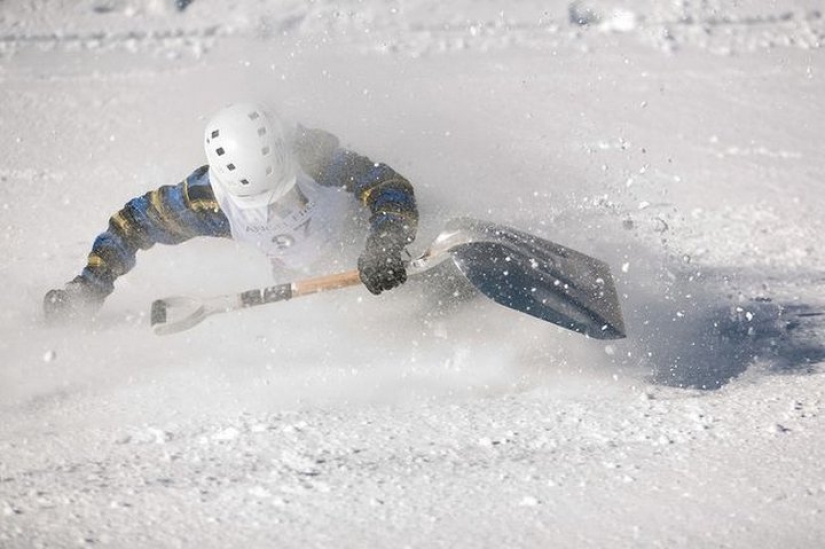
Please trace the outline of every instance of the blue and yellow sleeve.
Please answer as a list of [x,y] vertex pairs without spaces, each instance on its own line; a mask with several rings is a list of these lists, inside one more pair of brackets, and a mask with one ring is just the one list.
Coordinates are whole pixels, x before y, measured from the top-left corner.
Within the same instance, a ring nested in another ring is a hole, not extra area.
[[112,292],[114,281],[135,267],[137,250],[146,250],[157,244],[178,244],[197,236],[231,237],[229,222],[219,207],[209,183],[207,165],[195,171],[179,184],[160,187],[128,202],[124,207],[110,218],[108,228],[95,239],[85,267],[79,277],[92,286],[104,297]]
[[376,163],[364,156],[340,147],[336,138],[330,134],[321,130],[310,130],[299,127],[297,142],[298,156],[303,169],[321,185],[346,188],[350,192],[365,206],[369,209],[371,230],[375,232],[387,230],[398,231],[408,243],[414,241],[418,223],[418,213],[414,190],[410,182],[386,164]]

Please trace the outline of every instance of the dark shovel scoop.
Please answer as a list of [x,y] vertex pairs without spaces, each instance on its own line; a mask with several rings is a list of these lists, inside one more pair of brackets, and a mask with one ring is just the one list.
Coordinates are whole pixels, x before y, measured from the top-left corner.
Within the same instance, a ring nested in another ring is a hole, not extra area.
[[491,224],[484,229],[495,232],[490,241],[477,241],[457,246],[451,250],[453,260],[460,271],[482,293],[499,304],[597,339],[612,339],[625,338],[626,334],[617,295],[609,268],[604,262],[551,242],[503,226]]

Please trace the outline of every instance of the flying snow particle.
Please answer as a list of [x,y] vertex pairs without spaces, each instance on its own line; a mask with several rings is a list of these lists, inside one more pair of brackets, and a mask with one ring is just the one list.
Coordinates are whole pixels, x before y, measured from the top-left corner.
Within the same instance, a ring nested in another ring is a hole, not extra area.
[[147,429],[147,435],[152,438],[154,443],[159,444],[164,444],[171,441],[174,437],[173,433],[157,428],[151,427]]
[[630,11],[621,9],[616,9],[611,13],[609,17],[604,20],[598,28],[605,32],[628,33],[634,31],[638,25],[638,16],[634,13]]
[[53,350],[48,350],[43,356],[43,361],[48,363],[53,361],[56,360],[57,356],[56,352]]
[[248,490],[248,494],[254,497],[262,499],[266,499],[271,497],[272,493],[268,490],[262,486],[256,486]]

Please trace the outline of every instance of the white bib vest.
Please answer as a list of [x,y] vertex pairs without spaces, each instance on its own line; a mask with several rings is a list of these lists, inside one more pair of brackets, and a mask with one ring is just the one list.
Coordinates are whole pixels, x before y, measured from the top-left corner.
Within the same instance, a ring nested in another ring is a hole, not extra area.
[[342,189],[319,186],[312,178],[303,173],[298,176],[296,184],[285,196],[270,204],[251,207],[240,204],[215,181],[212,186],[216,199],[229,222],[233,239],[253,245],[269,258],[276,278],[285,270],[308,273],[321,262],[329,268],[348,269],[353,268],[352,260],[346,257],[346,249],[352,241],[353,222],[357,217],[353,196]]

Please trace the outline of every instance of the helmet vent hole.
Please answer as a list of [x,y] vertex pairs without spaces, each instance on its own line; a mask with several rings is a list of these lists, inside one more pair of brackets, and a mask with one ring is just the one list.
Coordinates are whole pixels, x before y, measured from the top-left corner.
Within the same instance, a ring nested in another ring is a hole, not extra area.
[[266,128],[262,126],[258,128],[258,135],[260,136],[264,136],[267,132]]
[[248,116],[251,121],[253,121],[259,118],[260,116],[258,112],[256,111],[254,111],[250,113],[249,112]]
[[240,182],[243,185],[249,185],[249,181],[246,179],[241,179]]
[[215,151],[218,156],[222,156],[226,153],[225,152],[224,148],[220,147]]
[[211,136],[213,139],[219,137],[220,133],[220,131],[218,130],[214,130],[211,132]]
[[268,155],[270,152],[270,148],[267,146],[266,146],[261,149],[261,154],[264,156]]
[[234,164],[232,163],[230,163],[226,166],[229,171],[234,171],[236,168]]

